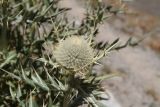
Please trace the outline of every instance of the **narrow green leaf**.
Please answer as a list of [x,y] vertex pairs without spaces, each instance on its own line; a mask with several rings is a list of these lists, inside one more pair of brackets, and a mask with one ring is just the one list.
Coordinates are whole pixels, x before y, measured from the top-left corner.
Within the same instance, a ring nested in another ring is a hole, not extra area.
[[34,95],[33,97],[31,93],[29,100],[29,107],[39,107],[37,103],[35,97],[34,99]]
[[22,96],[22,93],[20,85],[18,83],[18,87],[16,95],[17,99],[20,100],[19,98]]
[[26,75],[22,67],[21,65],[21,67],[22,77],[26,83],[34,87],[35,87],[35,85],[32,80],[29,79]]
[[34,82],[35,83],[43,89],[47,91],[49,91],[50,90],[46,83],[43,81],[36,71],[35,72],[35,77],[33,74],[31,77]]
[[20,81],[22,79],[20,77],[12,73],[0,68],[0,70],[4,71],[5,72],[11,76],[12,77]]
[[17,57],[17,56],[16,52],[13,51],[9,52],[9,53],[7,57],[4,62],[0,64],[0,68],[3,68],[5,65],[10,63],[11,61],[12,60]]
[[60,88],[58,84],[56,82],[50,75],[46,70],[45,70],[48,77],[50,81],[52,86],[57,89],[60,90]]
[[61,83],[57,78],[55,78],[58,83],[59,86],[61,90],[65,90],[68,89],[64,86],[66,85],[63,85],[62,81]]
[[43,80],[39,81],[39,80],[36,76],[32,75],[31,77],[34,83],[38,86],[44,90],[49,91],[49,89],[45,83],[43,82],[41,81]]
[[96,77],[95,80],[96,81],[102,81],[106,79],[109,79],[116,76],[120,76],[120,73],[111,73],[113,74],[108,74]]
[[13,90],[11,86],[10,85],[9,90],[13,101],[14,99],[15,101],[16,94]]
[[52,99],[53,98],[49,97],[49,102],[47,107],[52,107],[53,104]]

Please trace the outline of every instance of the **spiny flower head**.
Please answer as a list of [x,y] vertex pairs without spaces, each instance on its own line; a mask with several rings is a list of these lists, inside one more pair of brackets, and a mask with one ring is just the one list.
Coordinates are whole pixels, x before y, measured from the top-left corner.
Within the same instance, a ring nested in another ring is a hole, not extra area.
[[84,68],[91,64],[93,61],[94,56],[93,51],[88,42],[82,37],[76,36],[72,36],[65,39],[66,40],[61,41],[57,47],[55,52],[54,55],[58,63],[59,63],[63,66],[67,68],[71,68],[75,70],[79,69]]

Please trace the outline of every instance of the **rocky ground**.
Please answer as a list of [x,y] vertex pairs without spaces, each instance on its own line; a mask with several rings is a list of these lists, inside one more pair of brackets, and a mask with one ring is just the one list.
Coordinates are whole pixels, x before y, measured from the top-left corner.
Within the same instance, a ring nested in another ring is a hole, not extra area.
[[[160,107],[160,52],[160,14],[158,9],[160,9],[160,0],[135,0],[135,1],[128,3],[128,14],[124,15],[120,15],[114,18],[100,26],[100,32],[98,36],[97,40],[104,40],[110,42],[114,40],[118,37],[122,38],[120,42],[122,44],[126,42],[129,37],[133,37],[137,39],[137,40],[142,39],[144,40],[136,47],[128,47],[116,52],[113,52],[108,56],[102,60],[104,66],[97,67],[97,71],[101,70],[106,73],[111,72],[119,72],[125,75],[111,79],[104,82],[104,86],[113,94],[114,98],[113,102],[108,102],[109,107]],[[79,21],[84,18],[85,9],[81,2],[77,0],[62,0],[59,6],[71,7],[72,9],[68,14],[71,20],[76,20],[77,24],[81,22]],[[107,3],[106,1],[103,2]]]

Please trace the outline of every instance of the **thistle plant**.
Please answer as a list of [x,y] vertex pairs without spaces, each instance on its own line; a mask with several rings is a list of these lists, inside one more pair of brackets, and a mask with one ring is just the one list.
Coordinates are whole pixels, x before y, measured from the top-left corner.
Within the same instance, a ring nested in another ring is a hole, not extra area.
[[77,74],[79,73],[84,75],[87,74],[88,66],[93,63],[94,58],[94,54],[92,49],[89,43],[82,37],[75,36],[71,36],[71,37],[66,38],[66,40],[61,41],[57,47],[57,49],[56,49],[54,54],[57,61],[58,62],[63,66],[67,68],[72,69],[76,72],[74,73]]
[[98,64],[98,60],[105,56],[112,50],[122,48],[117,46],[118,39],[109,44],[110,43],[96,43],[94,39],[98,32],[98,25],[102,23],[106,19],[113,14],[113,13],[108,10],[108,7],[104,6],[101,2],[98,2],[97,6],[93,8],[88,10],[86,17],[82,22],[82,23],[79,27],[75,27],[75,23],[70,23],[66,17],[64,17],[66,11],[71,10],[67,8],[61,8],[57,7],[58,0],[0,0],[0,37],[3,41],[0,49],[0,107],[72,107],[76,107],[83,104],[88,104],[88,106],[99,107],[105,106],[100,103],[99,100],[104,99],[101,94],[105,93],[101,85],[101,81],[108,78],[114,75],[107,75],[99,76],[96,74],[92,73],[92,69],[95,64]]

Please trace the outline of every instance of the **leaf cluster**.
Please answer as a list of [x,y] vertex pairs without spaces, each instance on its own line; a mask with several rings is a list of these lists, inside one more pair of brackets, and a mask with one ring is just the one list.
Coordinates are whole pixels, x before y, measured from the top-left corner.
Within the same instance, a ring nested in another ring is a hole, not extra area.
[[[92,47],[96,50],[98,50],[95,57],[95,63],[101,58],[105,56],[110,51],[115,48],[118,41],[117,40],[110,44],[106,44],[102,46],[102,43],[95,43],[94,38],[98,33],[98,25],[102,23],[111,13],[106,9],[109,9],[100,3],[98,3],[97,8],[89,9],[86,15],[86,17],[82,22],[80,26],[76,27],[75,22],[71,22],[65,17],[65,13],[71,9],[67,8],[58,8],[58,0],[0,0],[0,43],[1,41],[0,51],[0,107],[43,107],[75,107],[79,105],[86,104],[96,107],[103,107],[97,100],[105,99],[100,97],[104,91],[100,84],[102,80],[114,76],[112,75],[98,76],[92,73],[87,77],[83,79],[67,74],[65,68],[59,65],[56,61],[52,52],[52,47],[54,48],[59,41],[69,36],[74,35],[85,36]],[[107,17],[105,14],[107,11]],[[51,52],[47,51],[51,49]]]

